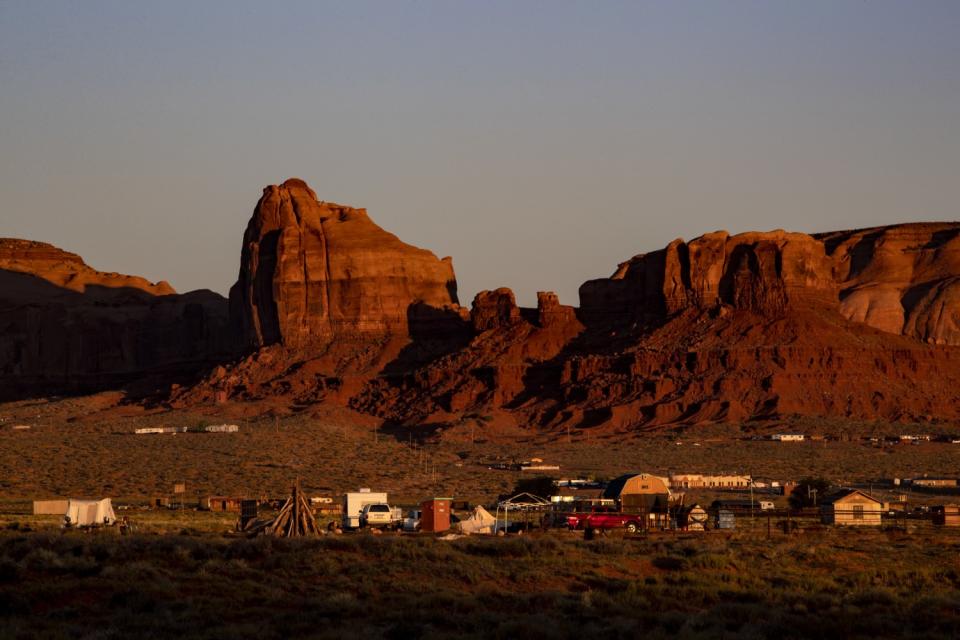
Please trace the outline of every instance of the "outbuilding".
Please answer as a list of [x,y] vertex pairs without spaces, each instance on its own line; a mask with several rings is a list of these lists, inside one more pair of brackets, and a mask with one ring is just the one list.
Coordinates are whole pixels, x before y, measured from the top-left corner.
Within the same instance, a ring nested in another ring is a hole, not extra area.
[[821,507],[821,523],[842,526],[880,526],[882,522],[883,502],[875,497],[856,489],[844,489],[826,498]]
[[668,487],[668,481],[664,478],[644,473],[623,475],[611,481],[605,489],[602,498],[615,500],[621,511],[627,513],[638,513],[647,515],[651,526],[657,527],[668,525],[669,502],[671,493]]
[[218,496],[207,496],[201,502],[201,509],[213,511],[226,512],[241,512],[241,508],[242,498],[238,497]]
[[960,506],[953,504],[948,505],[941,505],[932,507],[932,521],[934,525],[943,526],[960,526]]
[[452,498],[435,498],[421,502],[421,509],[420,530],[423,532],[442,532],[450,529],[450,519]]

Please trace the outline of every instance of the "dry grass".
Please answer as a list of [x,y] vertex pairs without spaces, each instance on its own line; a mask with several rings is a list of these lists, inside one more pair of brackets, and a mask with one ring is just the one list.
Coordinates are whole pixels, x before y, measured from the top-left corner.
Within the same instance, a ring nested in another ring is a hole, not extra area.
[[[489,456],[541,457],[561,465],[561,475],[609,478],[628,471],[745,473],[782,480],[821,475],[839,484],[867,482],[875,478],[955,474],[960,462],[960,445],[934,443],[878,448],[856,442],[777,443],[745,440],[753,428],[727,425],[695,427],[683,432],[631,433],[529,433],[488,442],[482,432],[471,445],[467,425],[436,433],[422,431],[423,443],[415,443],[406,432],[382,432],[336,412],[318,418],[303,414],[276,420],[272,417],[234,419],[181,411],[126,415],[115,411],[82,413],[92,400],[70,399],[54,402],[23,402],[0,406],[5,426],[0,426],[0,500],[31,499],[60,496],[105,496],[134,501],[168,493],[175,482],[186,482],[191,501],[201,494],[278,497],[288,494],[290,483],[299,475],[308,494],[335,494],[365,486],[388,491],[395,502],[410,503],[439,493],[486,504],[516,484],[519,473],[489,470],[476,462]],[[137,427],[162,425],[191,426],[226,421],[239,423],[239,434],[132,435]],[[891,433],[924,429],[897,425],[803,424],[797,427],[809,433],[843,429],[856,433]],[[34,425],[29,431],[13,431],[7,427],[17,421]]]
[[523,537],[441,540],[429,537],[348,535],[301,541],[228,539],[196,529],[185,535],[138,535],[123,538],[110,534],[0,532],[0,636],[20,638],[94,637],[343,637],[429,638],[433,637],[574,638],[615,635],[630,637],[778,637],[789,638],[948,637],[960,632],[960,573],[956,563],[960,532],[926,529],[915,534],[875,531],[829,531],[765,539],[749,533],[661,536],[632,540],[613,537],[587,542],[563,531]]

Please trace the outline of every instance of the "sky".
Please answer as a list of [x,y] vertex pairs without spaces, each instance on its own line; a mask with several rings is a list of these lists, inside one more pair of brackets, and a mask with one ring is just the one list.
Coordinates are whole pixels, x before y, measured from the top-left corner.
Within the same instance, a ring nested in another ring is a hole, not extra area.
[[960,3],[952,0],[568,2],[556,1],[224,2],[76,2],[0,0],[0,235],[46,241],[74,252],[98,269],[168,280],[179,292],[205,287],[225,294],[237,276],[243,231],[264,186],[295,176],[305,179],[323,200],[367,208],[373,220],[405,241],[453,258],[463,304],[478,291],[509,285],[523,305],[534,305],[537,290],[555,290],[565,304],[578,304],[577,289],[584,280],[607,276],[628,257],[718,229],[822,231],[910,221],[960,219]]

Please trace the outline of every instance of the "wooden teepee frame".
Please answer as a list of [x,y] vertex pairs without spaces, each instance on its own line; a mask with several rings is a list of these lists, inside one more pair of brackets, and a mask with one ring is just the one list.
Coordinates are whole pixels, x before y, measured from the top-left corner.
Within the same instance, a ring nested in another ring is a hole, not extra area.
[[270,535],[277,537],[295,537],[319,535],[320,531],[308,502],[301,489],[299,478],[293,486],[291,495],[286,501],[275,518],[255,528],[251,533]]

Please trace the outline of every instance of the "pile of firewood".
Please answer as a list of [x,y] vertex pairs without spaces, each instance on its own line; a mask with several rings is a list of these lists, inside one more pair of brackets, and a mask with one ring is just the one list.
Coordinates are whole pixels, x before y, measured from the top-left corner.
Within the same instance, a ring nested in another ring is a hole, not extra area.
[[245,530],[252,535],[271,535],[277,537],[295,537],[320,535],[320,531],[307,500],[300,489],[299,482],[292,487],[292,494],[283,505],[275,518],[267,521],[255,521]]

